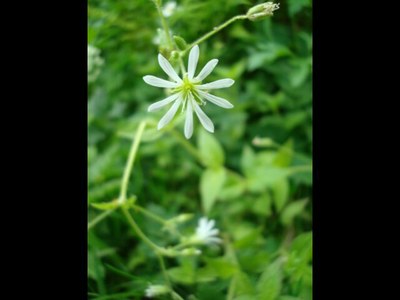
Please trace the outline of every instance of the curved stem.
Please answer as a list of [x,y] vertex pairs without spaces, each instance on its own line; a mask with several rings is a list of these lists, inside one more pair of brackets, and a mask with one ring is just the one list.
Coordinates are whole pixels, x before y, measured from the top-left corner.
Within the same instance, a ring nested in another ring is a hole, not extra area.
[[95,217],[93,220],[88,223],[88,231],[100,222],[115,210],[116,209],[112,209],[103,212]]
[[236,16],[235,16],[218,26],[213,28],[213,30],[209,32],[190,44],[182,53],[183,54],[185,53],[194,46],[194,45],[199,44],[207,39],[213,35],[229,25],[237,20],[242,19],[247,19],[247,16],[245,15],[238,15]]
[[158,255],[159,255],[164,252],[164,249],[160,247],[153,242],[144,234],[140,228],[136,223],[126,207],[125,206],[121,206],[122,210],[128,222],[134,230],[137,235],[149,246],[154,250],[155,250]]
[[[167,22],[161,10],[161,1],[155,1],[156,5],[159,16],[167,39],[168,46],[169,46],[171,51],[175,49],[176,51],[176,46],[171,36],[170,30]],[[181,55],[179,55],[179,62],[182,74],[182,78],[186,71],[183,60]]]
[[172,51],[173,48],[173,42],[171,37],[169,28],[165,18],[162,12],[160,2],[162,1],[156,1],[155,3],[163,28],[164,29],[167,40],[167,42]]
[[136,133],[132,144],[127,163],[126,164],[121,184],[121,187],[120,194],[118,202],[121,204],[125,202],[126,200],[129,177],[131,173],[134,163],[138,148],[142,136],[146,125],[146,121],[142,121],[139,126]]
[[164,279],[166,283],[170,289],[171,292],[172,290],[172,286],[167,273],[166,270],[165,264],[164,260],[162,256],[158,254],[157,256],[158,256],[159,261],[160,265],[164,278]]
[[158,222],[165,225],[167,222],[167,221],[157,215],[142,207],[134,204],[132,207],[138,211],[149,217]]

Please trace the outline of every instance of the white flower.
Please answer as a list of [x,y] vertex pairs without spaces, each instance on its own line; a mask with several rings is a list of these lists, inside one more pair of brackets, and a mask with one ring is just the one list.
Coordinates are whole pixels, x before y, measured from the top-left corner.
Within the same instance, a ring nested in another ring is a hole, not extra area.
[[91,45],[88,45],[87,56],[88,54],[88,81],[90,82],[94,82],[97,78],[100,72],[102,66],[104,62],[103,58],[101,58],[99,49]]
[[168,18],[169,17],[173,14],[177,6],[175,1],[169,1],[163,6],[162,11],[163,16]]
[[215,228],[213,228],[215,224],[215,220],[209,220],[205,217],[202,217],[199,221],[197,226],[195,236],[194,234],[193,240],[195,243],[208,244],[216,244],[221,243],[221,239],[217,236],[219,232],[219,230]]
[[168,293],[169,292],[169,288],[167,286],[161,285],[149,285],[149,286],[145,291],[145,296],[149,298],[150,298]]
[[158,131],[172,120],[181,104],[182,104],[182,111],[186,111],[186,117],[184,129],[185,138],[189,139],[193,133],[193,111],[195,112],[200,122],[207,131],[214,132],[214,126],[212,122],[202,110],[200,106],[206,103],[204,99],[224,108],[228,109],[234,107],[231,103],[225,99],[213,95],[208,93],[208,90],[231,87],[235,81],[227,78],[204,84],[202,82],[213,70],[218,63],[218,59],[212,59],[207,63],[196,77],[194,77],[199,56],[199,48],[196,44],[191,50],[189,54],[188,65],[188,72],[183,75],[183,79],[181,79],[166,58],[159,54],[158,59],[159,64],[166,74],[173,80],[169,81],[150,75],[144,76],[143,80],[148,84],[156,87],[172,89],[172,95],[149,106],[148,110],[149,112],[157,110],[166,105],[173,102],[173,104],[167,112],[158,123]]

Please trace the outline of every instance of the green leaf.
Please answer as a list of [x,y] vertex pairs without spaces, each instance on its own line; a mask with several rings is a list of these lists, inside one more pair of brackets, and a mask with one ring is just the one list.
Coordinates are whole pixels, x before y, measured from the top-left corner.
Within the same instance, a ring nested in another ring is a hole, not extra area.
[[268,192],[266,192],[264,193],[254,201],[254,203],[251,207],[251,209],[255,214],[263,216],[270,216],[272,212],[271,210],[271,206],[272,202],[271,197]]
[[245,145],[243,149],[243,151],[241,159],[241,168],[244,173],[247,177],[250,176],[253,166],[255,162],[256,156],[253,150],[250,146],[246,145]]
[[312,284],[312,232],[308,232],[300,235],[294,239],[291,246],[289,251],[289,255],[287,261],[285,265],[285,271],[288,275],[293,285],[301,284],[305,288],[304,292],[307,293]]
[[225,181],[226,177],[226,170],[222,167],[216,169],[206,169],[202,174],[200,182],[200,191],[202,203],[203,208],[205,213],[208,214],[212,208],[223,185]]
[[269,166],[262,168],[262,166],[258,166],[260,167],[255,168],[248,179],[248,187],[250,191],[254,192],[258,192],[265,191],[269,187],[273,186],[277,182],[284,179],[291,174],[289,169],[273,167],[274,166]]
[[304,261],[309,262],[312,258],[312,232],[307,232],[309,233],[304,233],[296,237],[293,241],[290,248],[290,253],[299,257]]
[[292,223],[294,218],[303,212],[304,209],[308,201],[308,199],[304,199],[306,200],[300,200],[289,204],[283,211],[281,215],[281,220],[282,224],[287,225],[291,224]]
[[214,274],[219,277],[223,279],[225,279],[231,277],[238,271],[238,267],[233,263],[229,261],[226,257],[221,257],[223,258],[206,258],[205,260],[207,264],[207,266],[206,267],[214,271]]
[[254,300],[255,298],[256,297],[252,294],[248,294],[246,295],[241,295],[237,297],[234,298],[234,300]]
[[272,185],[273,201],[277,211],[279,212],[281,211],[288,200],[289,194],[289,185],[288,180],[284,178],[274,183],[273,187]]
[[194,282],[194,278],[195,274],[193,269],[186,266],[181,266],[179,267],[175,267],[168,270],[167,271],[169,275],[174,282],[185,284],[193,284]]
[[200,130],[197,142],[201,157],[203,162],[205,166],[212,168],[217,168],[224,165],[224,153],[222,148],[220,144],[213,134],[208,133],[204,130]]
[[277,153],[273,161],[273,165],[280,167],[288,167],[292,163],[294,151],[293,150],[293,140],[290,139],[283,145],[282,146]]
[[[285,296],[280,296],[280,297],[276,299],[278,300],[302,300],[302,298],[295,297],[291,296],[283,295]],[[306,298],[304,299],[308,299],[310,298]]]
[[255,287],[253,283],[247,274],[243,272],[239,272],[233,277],[235,278],[231,280],[235,280],[236,284],[236,288],[235,293],[237,296],[249,294],[254,294],[255,292]]
[[245,181],[239,176],[230,172],[226,172],[226,179],[224,184],[219,194],[219,199],[224,200],[231,200],[235,199],[239,197],[244,194],[245,188]]
[[258,293],[257,296],[257,300],[275,300],[279,296],[282,286],[282,278],[281,261],[277,260],[269,265],[262,274],[260,278],[257,283],[257,289]]

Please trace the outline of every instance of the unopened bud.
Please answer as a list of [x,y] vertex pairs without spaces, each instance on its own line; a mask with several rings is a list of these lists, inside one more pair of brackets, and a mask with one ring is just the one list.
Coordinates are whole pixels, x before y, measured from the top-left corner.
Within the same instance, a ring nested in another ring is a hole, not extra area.
[[169,293],[170,290],[169,287],[162,285],[149,285],[145,292],[146,297],[151,298],[152,298]]
[[185,256],[196,256],[201,254],[202,253],[201,250],[194,248],[187,248],[185,249],[181,251],[180,250],[180,255]]
[[175,35],[173,38],[179,50],[183,50],[182,51],[186,49],[187,48],[187,44],[185,40],[182,37],[178,36]]
[[273,16],[273,12],[278,9],[279,9],[279,4],[280,3],[276,4],[272,2],[264,2],[266,3],[259,4],[249,9],[246,15],[247,15],[248,19],[252,21],[256,21],[264,19],[270,16]]
[[267,147],[272,146],[274,145],[274,141],[270,138],[265,138],[255,137],[252,141],[253,145],[261,147]]

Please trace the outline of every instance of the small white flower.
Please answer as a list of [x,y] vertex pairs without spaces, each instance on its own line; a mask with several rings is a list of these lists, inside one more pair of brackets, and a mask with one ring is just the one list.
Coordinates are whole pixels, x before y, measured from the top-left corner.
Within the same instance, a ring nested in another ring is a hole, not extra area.
[[178,75],[167,59],[160,54],[158,56],[158,61],[160,66],[164,71],[173,80],[170,81],[150,75],[144,76],[143,80],[148,84],[156,87],[172,89],[172,95],[149,106],[148,111],[151,112],[157,110],[166,105],[173,102],[173,104],[167,112],[158,123],[158,131],[172,120],[181,104],[182,104],[182,111],[186,111],[186,117],[184,129],[185,138],[189,139],[193,133],[193,112],[195,112],[200,122],[207,131],[214,132],[214,126],[212,122],[199,106],[206,103],[204,99],[226,109],[230,109],[234,106],[227,100],[208,93],[208,90],[231,87],[235,81],[227,78],[204,84],[202,82],[213,70],[219,61],[216,59],[210,60],[203,68],[197,76],[194,77],[199,56],[199,48],[196,44],[191,50],[189,54],[188,65],[188,72],[184,74],[182,80]]
[[163,16],[167,18],[171,16],[174,12],[177,6],[176,2],[174,1],[169,1],[163,6],[162,11]]
[[165,294],[169,292],[169,288],[167,286],[161,285],[149,285],[149,286],[145,291],[145,296],[149,298],[153,298],[153,297]]
[[91,45],[88,45],[88,51],[87,49],[88,59],[88,81],[90,82],[94,82],[97,78],[100,72],[101,68],[101,67],[104,63],[103,59],[100,55],[100,49],[97,48]]
[[209,220],[205,217],[202,217],[199,221],[197,226],[195,236],[194,234],[193,240],[195,243],[210,244],[208,245],[214,244],[218,244],[222,242],[220,238],[216,236],[219,234],[219,230],[215,228],[213,228],[215,224],[215,220]]

